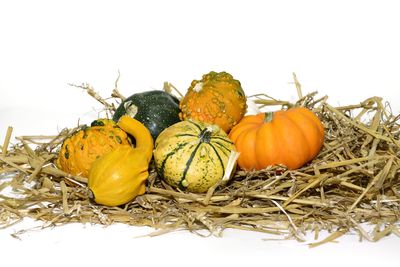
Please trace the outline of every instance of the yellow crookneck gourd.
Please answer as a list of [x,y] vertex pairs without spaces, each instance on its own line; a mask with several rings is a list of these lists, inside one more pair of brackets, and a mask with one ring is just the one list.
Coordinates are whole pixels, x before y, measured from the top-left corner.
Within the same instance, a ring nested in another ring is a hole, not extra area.
[[120,128],[134,137],[136,141],[136,147],[134,148],[128,145],[122,146],[115,149],[102,156],[94,162],[90,170],[88,182],[88,186],[91,193],[91,197],[96,203],[108,206],[116,206],[124,204],[132,200],[137,196],[145,193],[145,182],[149,176],[148,171],[149,163],[152,157],[153,145],[153,140],[149,131],[142,123],[126,115],[120,118],[118,125]]

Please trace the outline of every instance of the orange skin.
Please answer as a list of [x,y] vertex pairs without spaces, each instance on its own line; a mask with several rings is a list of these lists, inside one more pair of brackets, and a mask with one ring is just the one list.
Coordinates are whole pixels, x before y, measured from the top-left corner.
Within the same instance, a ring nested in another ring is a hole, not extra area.
[[[246,98],[239,81],[234,79],[231,75],[225,72],[218,73],[214,72],[211,72],[203,76],[201,81],[194,80],[184,98],[181,100],[180,105],[181,112],[179,115],[182,121],[183,120],[191,119],[217,125],[227,132],[242,119],[247,109]],[[200,84],[201,84],[199,91],[194,88]]]
[[273,113],[261,113],[257,115],[253,115],[245,116],[230,132],[229,137],[234,143],[240,155],[238,160],[238,164],[242,169],[249,170],[259,170],[267,167],[281,164],[291,169],[295,169],[299,168],[316,157],[322,147],[324,139],[324,129],[322,123],[314,113],[308,109],[303,107],[289,109],[286,111],[278,111]]
[[91,166],[96,159],[120,146],[130,145],[129,139],[126,133],[119,128],[113,128],[117,125],[111,121],[102,120],[107,122],[104,126],[92,126],[81,130],[75,133],[64,141],[59,153],[59,156],[57,160],[57,166],[65,172],[83,177],[88,177]]

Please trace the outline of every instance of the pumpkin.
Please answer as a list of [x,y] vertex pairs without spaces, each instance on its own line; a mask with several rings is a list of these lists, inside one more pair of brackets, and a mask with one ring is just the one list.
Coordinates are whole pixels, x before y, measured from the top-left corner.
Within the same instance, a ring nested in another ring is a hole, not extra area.
[[179,100],[174,96],[164,91],[158,90],[146,91],[148,92],[137,93],[125,99],[118,107],[113,116],[114,121],[118,121],[122,115],[128,115],[144,124],[149,129],[154,140],[156,139],[160,132],[171,125],[180,121],[179,114],[180,111],[179,106]]
[[138,121],[128,116],[122,116],[118,124],[119,127],[133,136],[136,141],[136,147],[134,148],[128,145],[118,147],[112,151],[105,154],[94,162],[90,171],[88,182],[88,187],[91,193],[91,197],[96,203],[109,206],[116,206],[124,204],[132,200],[137,196],[145,193],[145,183],[149,175],[148,170],[149,163],[152,157],[153,144],[153,140],[149,131],[145,126]]
[[188,90],[186,94],[180,103],[180,107],[181,111],[180,116],[181,120],[191,119],[219,125],[225,132],[229,132],[230,129],[241,120],[245,113],[247,108],[246,99],[244,92],[239,81],[234,79],[229,73],[223,72],[218,73],[213,71],[203,76],[201,80],[194,80]]
[[84,177],[88,176],[90,168],[95,159],[119,146],[130,145],[130,140],[127,134],[117,126],[114,121],[107,119],[99,119],[92,122],[90,127],[84,127],[65,139],[60,149],[56,164],[59,168],[68,173]]
[[236,165],[237,153],[234,145],[229,139],[226,133],[218,126],[197,121],[187,120],[175,124],[166,129],[160,134],[155,143],[154,158],[156,169],[161,178],[173,187],[191,192],[195,192],[199,193],[204,192],[214,185],[219,182],[223,184],[228,181]]
[[297,169],[317,156],[323,144],[324,138],[324,129],[322,123],[314,113],[308,109],[303,107],[299,107],[290,109],[286,111],[278,111],[274,113],[261,113],[257,115],[249,115],[244,117],[241,122],[232,129],[229,136],[236,146],[240,154],[238,161],[238,165],[243,169],[248,170],[259,170],[271,166],[281,164],[286,166],[290,169]]

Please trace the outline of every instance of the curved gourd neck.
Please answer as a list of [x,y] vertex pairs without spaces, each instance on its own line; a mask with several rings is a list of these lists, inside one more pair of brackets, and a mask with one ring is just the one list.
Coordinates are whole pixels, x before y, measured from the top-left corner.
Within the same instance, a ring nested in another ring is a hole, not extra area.
[[135,119],[130,117],[131,116],[124,115],[119,119],[118,123],[117,123],[120,128],[134,137],[136,141],[136,149],[142,149],[145,153],[145,155],[148,160],[148,162],[150,162],[152,155],[154,144],[153,139],[151,135],[149,130],[140,122]]

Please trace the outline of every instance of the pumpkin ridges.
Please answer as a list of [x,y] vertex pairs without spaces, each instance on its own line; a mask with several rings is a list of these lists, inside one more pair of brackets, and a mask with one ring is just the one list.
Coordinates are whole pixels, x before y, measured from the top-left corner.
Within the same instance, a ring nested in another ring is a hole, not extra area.
[[[300,131],[304,133],[304,138],[309,147],[309,151],[307,161],[308,161],[314,158],[318,152],[312,152],[315,151],[319,151],[322,142],[319,140],[320,132],[318,128],[320,124],[316,122],[316,116],[314,117],[309,116],[310,114],[313,115],[308,109],[303,108],[300,112],[295,112],[291,113],[289,117],[294,121],[295,121],[297,125],[302,131]],[[309,121],[305,124],[304,121]],[[297,123],[299,121],[303,123]]]
[[[308,109],[304,108],[304,112],[300,113],[311,120],[309,121],[313,121],[314,122],[313,124],[316,130],[315,132],[314,130],[315,137],[314,142],[315,140],[315,146],[316,150],[320,150],[321,146],[322,147],[324,139],[324,127],[322,123],[316,115]],[[318,152],[316,152],[314,156],[315,157]]]
[[310,136],[312,131],[314,137],[310,140],[313,148],[315,152],[310,156],[309,160],[313,159],[318,153],[322,146],[324,141],[324,129],[323,125],[317,116],[312,112],[309,109],[303,108],[303,112],[300,113],[304,116],[308,118],[310,122],[309,124],[310,130],[309,128],[310,134],[309,132]]
[[244,123],[240,123],[240,127],[233,128],[229,134],[229,136],[230,140],[234,143],[236,143],[239,137],[242,133],[247,131],[252,128],[257,128],[263,122],[248,122],[250,123],[245,122]]
[[[259,150],[260,157],[264,157],[267,153],[269,157],[270,155],[271,161],[266,165],[261,165],[259,161],[259,167],[264,168],[267,166],[283,164],[285,162],[285,158],[284,154],[288,150],[282,151],[283,145],[281,141],[282,134],[279,123],[276,122],[281,118],[284,111],[278,111],[273,113],[273,120],[267,123],[265,121],[260,128],[264,128],[268,125],[270,129],[270,134],[273,138],[273,140],[267,139],[264,135],[263,139],[265,140],[267,147],[265,150],[270,152],[268,153],[265,152],[264,156]],[[257,138],[257,144],[259,141]]]
[[[249,123],[253,123],[262,124],[263,121],[265,117],[265,113],[261,113],[253,115],[248,115],[242,118],[240,122],[240,124]],[[238,126],[236,124],[234,128]]]
[[[278,111],[273,113],[272,120],[265,120],[265,114],[252,115],[244,117],[241,122],[233,128],[229,135],[240,153],[238,162],[240,167],[248,170],[253,168],[257,169],[261,169],[271,165],[284,164],[290,169],[296,169],[312,159],[317,155],[323,144],[323,127],[317,116],[309,110],[305,108],[294,108],[287,111]],[[248,133],[253,131],[257,128],[257,134],[251,142]]]
[[257,164],[256,168],[261,170],[264,166],[268,166],[272,162],[273,164],[277,164],[277,159],[279,156],[279,149],[276,149],[275,133],[271,123],[267,123],[258,129],[256,138],[257,142],[255,148],[255,152],[257,160]]
[[256,138],[257,132],[257,127],[253,127],[248,129],[248,131],[244,131],[240,134],[238,139],[237,140],[237,147],[245,147],[247,148],[247,152],[246,157],[240,157],[239,155],[238,163],[246,169],[250,169],[255,168],[255,163],[257,160],[255,152],[256,143],[252,141]]
[[[283,160],[284,157],[282,152],[286,152],[281,150],[282,148],[282,146],[280,142],[280,133],[278,130],[278,128],[275,120],[272,120],[270,124],[272,133],[275,139],[274,146],[274,151],[273,149],[270,153],[274,155],[274,159],[269,165],[275,164],[274,165],[282,164]],[[283,111],[279,111],[274,113],[274,116],[279,117],[280,112],[282,112]]]
[[[246,155],[241,157],[239,155],[238,162],[239,166],[245,169],[250,169],[254,167],[250,162],[256,160],[255,149],[255,145],[250,140],[250,144],[243,145],[248,139],[244,138],[250,130],[257,130],[260,124],[261,123],[254,120],[247,120],[242,124],[241,122],[239,128],[235,128],[236,126],[232,129],[229,135],[230,140],[234,143],[236,147],[247,147],[246,151],[242,152]],[[258,119],[261,117],[257,116],[258,117],[254,119]]]
[[324,136],[324,127],[317,115],[313,113],[313,112],[306,108],[303,107],[301,108],[303,112],[301,113],[304,115],[311,119],[311,120],[315,122],[315,126],[317,126],[318,131],[321,136]]
[[[282,153],[277,164],[285,164],[288,168],[293,169],[300,167],[298,163],[300,158],[302,162],[308,161],[311,152],[309,147],[307,143],[307,140],[303,133],[299,130],[302,129],[290,118],[290,114],[285,114],[281,113],[277,115],[274,128],[279,139],[280,147],[284,147],[287,149],[285,154],[285,158],[282,158]],[[290,128],[290,133],[286,132]]]

